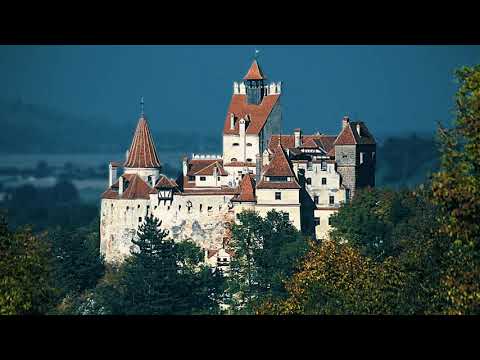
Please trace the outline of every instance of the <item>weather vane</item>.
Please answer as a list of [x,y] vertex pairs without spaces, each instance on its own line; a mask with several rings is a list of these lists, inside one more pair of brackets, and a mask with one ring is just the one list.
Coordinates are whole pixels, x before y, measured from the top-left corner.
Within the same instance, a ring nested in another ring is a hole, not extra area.
[[258,55],[260,52],[260,50],[256,49],[255,48],[255,53],[254,58],[257,59]]
[[142,95],[140,102],[141,106],[141,117],[145,116],[144,115],[144,99]]

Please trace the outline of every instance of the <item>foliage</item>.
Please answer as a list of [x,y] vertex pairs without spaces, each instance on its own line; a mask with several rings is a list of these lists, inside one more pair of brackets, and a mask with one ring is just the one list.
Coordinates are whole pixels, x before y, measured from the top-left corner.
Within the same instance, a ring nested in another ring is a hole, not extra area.
[[231,262],[228,282],[231,308],[236,313],[251,313],[255,311],[255,307],[267,298],[280,298],[286,294],[284,280],[289,278],[293,273],[300,258],[307,252],[307,242],[301,234],[288,220],[282,212],[270,211],[264,219],[253,211],[245,211],[239,214],[239,224],[232,224],[232,241],[231,246],[235,255]]
[[48,245],[43,236],[34,235],[29,227],[18,229],[14,232],[9,231],[5,218],[0,214],[0,315],[25,314],[43,314],[51,307],[54,291],[50,275],[51,266]]
[[47,234],[51,245],[51,252],[53,265],[52,274],[58,292],[59,300],[68,295],[74,296],[88,289],[94,288],[99,280],[104,274],[104,261],[99,250],[99,243],[98,222],[94,222],[90,226],[81,228],[71,229],[67,229],[58,227]]
[[91,303],[81,302],[76,311],[86,313],[133,314],[155,315],[176,314],[191,314],[214,313],[218,312],[218,302],[222,290],[223,276],[200,264],[202,258],[200,249],[192,243],[183,243],[177,244],[172,240],[168,238],[168,232],[160,228],[162,222],[152,216],[145,217],[145,222],[139,227],[138,238],[132,241],[137,247],[121,266],[108,271],[93,293],[84,294],[84,298]]
[[447,313],[454,314],[478,314],[480,309],[480,224],[478,220],[480,216],[480,65],[473,67],[464,67],[456,72],[460,84],[456,99],[457,110],[454,128],[449,130],[439,127],[439,136],[442,148],[441,165],[440,171],[434,175],[432,180],[433,200],[438,206],[440,210],[441,227],[440,231],[450,239],[450,249],[448,253],[448,260],[442,278],[442,285],[443,295],[449,303]]

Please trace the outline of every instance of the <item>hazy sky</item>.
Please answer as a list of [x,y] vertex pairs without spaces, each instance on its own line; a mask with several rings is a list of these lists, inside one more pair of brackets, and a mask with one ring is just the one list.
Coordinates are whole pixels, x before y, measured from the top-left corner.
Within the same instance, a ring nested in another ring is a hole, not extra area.
[[259,62],[268,79],[283,82],[284,133],[296,128],[337,134],[343,114],[365,121],[372,131],[379,134],[418,131],[433,131],[437,120],[450,123],[456,86],[453,75],[455,67],[480,63],[480,46],[253,46],[0,46],[0,77],[3,85],[0,90],[0,97],[6,99],[21,99],[26,103],[42,104],[75,115],[89,115],[135,125],[138,117],[140,95],[145,97],[145,110],[152,127],[159,129],[189,129],[193,131],[221,131],[232,90],[232,82],[243,78],[252,60],[255,48],[260,49]]

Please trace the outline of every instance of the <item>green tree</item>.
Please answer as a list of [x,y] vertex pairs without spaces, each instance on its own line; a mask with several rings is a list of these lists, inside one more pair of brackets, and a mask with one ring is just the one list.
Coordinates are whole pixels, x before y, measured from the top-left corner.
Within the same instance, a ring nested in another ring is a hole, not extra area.
[[232,239],[231,246],[235,254],[231,262],[230,267],[228,292],[230,297],[230,304],[234,312],[243,313],[254,313],[256,307],[267,298],[278,298],[287,294],[283,282],[292,275],[300,259],[307,252],[307,243],[305,239],[282,212],[270,211],[264,219],[253,211],[246,211],[239,214],[239,224],[232,224]]
[[202,264],[203,256],[199,248],[191,242],[176,243],[168,237],[168,232],[160,228],[162,222],[152,216],[148,216],[137,232],[137,238],[132,241],[137,246],[121,266],[109,270],[100,282],[94,292],[86,292],[80,302],[73,305],[77,313],[161,315],[170,314],[196,314],[217,313],[219,300],[223,290],[223,276]]
[[459,89],[456,96],[456,117],[453,128],[448,130],[440,126],[439,133],[441,148],[441,158],[440,171],[433,175],[432,186],[433,192],[432,196],[433,200],[440,208],[441,232],[449,237],[450,248],[447,255],[448,259],[442,279],[442,293],[449,305],[446,312],[450,314],[480,314],[480,224],[478,220],[480,216],[480,65],[458,69],[456,73],[459,83]]
[[0,315],[25,314],[44,314],[52,305],[54,290],[50,275],[51,267],[48,244],[43,236],[33,234],[30,228],[18,229],[14,232],[9,231],[6,220],[0,213]]
[[55,285],[58,290],[59,301],[66,296],[75,296],[88,289],[93,289],[96,285],[98,281],[104,274],[105,269],[103,257],[100,255],[99,244],[98,221],[87,227],[68,229],[58,227],[50,232],[48,236],[51,246],[52,262],[53,264],[52,273]]

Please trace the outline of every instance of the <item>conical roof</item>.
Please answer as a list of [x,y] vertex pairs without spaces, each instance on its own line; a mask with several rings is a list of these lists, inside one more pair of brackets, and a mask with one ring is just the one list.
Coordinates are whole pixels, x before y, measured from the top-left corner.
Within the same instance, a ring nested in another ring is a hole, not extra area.
[[127,160],[124,165],[126,168],[157,168],[161,167],[159,158],[158,158],[155,146],[147,121],[143,115],[139,120],[129,152]]
[[265,77],[259,66],[256,59],[252,62],[251,66],[248,71],[244,78],[244,80],[261,80],[266,79],[266,75]]

